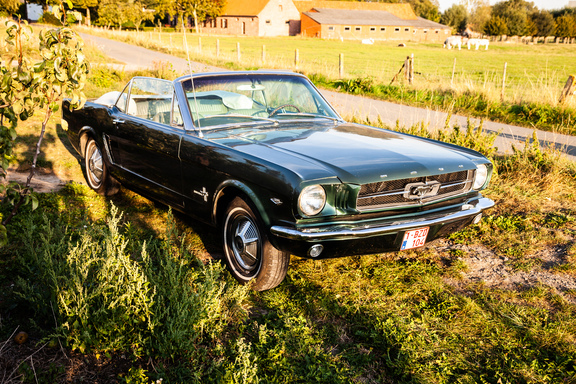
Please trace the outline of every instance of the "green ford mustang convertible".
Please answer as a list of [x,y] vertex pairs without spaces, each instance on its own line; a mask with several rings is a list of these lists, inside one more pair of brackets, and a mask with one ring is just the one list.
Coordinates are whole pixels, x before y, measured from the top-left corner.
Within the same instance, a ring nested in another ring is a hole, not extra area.
[[255,290],[271,289],[281,283],[286,274],[291,254],[314,259],[403,250],[419,247],[439,237],[447,235],[481,219],[482,212],[495,204],[480,194],[490,180],[493,165],[481,154],[465,148],[373,127],[345,122],[326,101],[306,77],[295,73],[252,71],[244,72],[200,73],[170,81],[135,76],[121,92],[111,92],[75,111],[70,111],[68,101],[64,101],[63,113],[71,143],[84,159],[87,182],[97,192],[108,195],[117,191],[120,184],[145,196],[164,203],[217,228],[221,232],[226,264],[233,275],[241,283],[250,282]]

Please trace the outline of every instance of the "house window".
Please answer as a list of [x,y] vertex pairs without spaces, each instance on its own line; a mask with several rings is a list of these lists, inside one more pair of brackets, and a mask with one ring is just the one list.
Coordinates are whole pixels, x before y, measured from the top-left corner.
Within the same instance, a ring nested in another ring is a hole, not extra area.
[[410,28],[405,28],[404,30],[405,32],[409,32],[410,30]]
[[344,31],[350,31],[351,29],[351,27],[347,26],[345,26],[344,29]]
[[400,27],[399,29],[398,27],[394,29],[394,32],[400,32]]
[[429,33],[427,32],[429,31],[425,29],[423,32],[425,34]]
[[414,29],[413,32],[414,35],[416,33],[416,29]]
[[376,32],[376,27],[370,27],[370,31],[374,32],[375,30]]
[[361,27],[355,27],[355,31],[361,31]]
[[334,26],[329,26],[328,29],[330,31],[334,31]]
[[267,24],[271,24],[271,20],[266,20],[265,23]]
[[221,28],[223,29],[228,28],[228,20],[226,19],[221,19]]
[[386,27],[381,27],[380,30],[381,32],[385,32],[386,31]]

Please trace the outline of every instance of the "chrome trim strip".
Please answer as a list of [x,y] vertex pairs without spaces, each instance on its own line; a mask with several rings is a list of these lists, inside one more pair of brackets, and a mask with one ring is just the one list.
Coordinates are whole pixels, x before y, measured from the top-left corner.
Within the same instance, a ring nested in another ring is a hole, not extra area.
[[293,228],[280,226],[272,226],[271,231],[274,235],[292,240],[312,242],[318,241],[337,240],[351,240],[386,235],[423,227],[450,223],[475,216],[485,210],[494,206],[494,201],[483,197],[462,207],[468,209],[437,216],[435,214],[433,218],[428,218],[424,217],[416,220],[408,220],[400,222],[386,223],[379,223],[372,226],[359,224],[350,226],[342,226],[334,225],[322,228],[313,228],[301,230]]

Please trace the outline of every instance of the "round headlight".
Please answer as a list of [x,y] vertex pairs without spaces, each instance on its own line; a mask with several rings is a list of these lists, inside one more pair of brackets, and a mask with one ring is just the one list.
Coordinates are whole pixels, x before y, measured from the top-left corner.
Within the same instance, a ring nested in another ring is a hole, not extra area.
[[299,206],[301,212],[307,216],[312,216],[316,215],[321,212],[324,207],[326,200],[326,195],[325,191],[323,187],[319,185],[313,185],[304,188],[300,194],[298,202]]
[[475,178],[473,186],[473,189],[481,189],[482,187],[486,182],[488,175],[488,170],[485,164],[478,164],[477,167]]

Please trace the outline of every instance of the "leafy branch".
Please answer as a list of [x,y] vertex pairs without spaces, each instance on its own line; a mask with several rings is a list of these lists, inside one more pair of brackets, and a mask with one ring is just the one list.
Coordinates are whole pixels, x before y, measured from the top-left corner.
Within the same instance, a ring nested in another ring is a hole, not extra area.
[[[2,221],[0,228],[0,244],[5,244],[7,239],[5,226],[9,223],[23,205],[31,203],[34,210],[38,205],[38,201],[30,185],[36,171],[37,161],[48,122],[59,109],[61,99],[65,96],[71,97],[71,108],[81,108],[86,99],[82,91],[89,71],[89,65],[83,53],[83,42],[77,33],[65,24],[68,16],[64,3],[61,2],[59,7],[54,7],[53,12],[58,20],[63,20],[62,27],[40,31],[39,36],[39,49],[42,60],[33,64],[24,51],[25,44],[31,41],[33,30],[25,21],[6,21],[5,43],[2,47],[2,64],[0,68],[0,177],[6,178],[9,163],[13,158],[13,148],[17,135],[16,128],[19,121],[25,121],[37,111],[42,110],[43,116],[41,127],[29,175],[24,186],[13,183],[0,187],[0,192],[4,193],[4,203],[12,205],[12,211]],[[67,0],[67,7],[72,9],[72,3]]]

